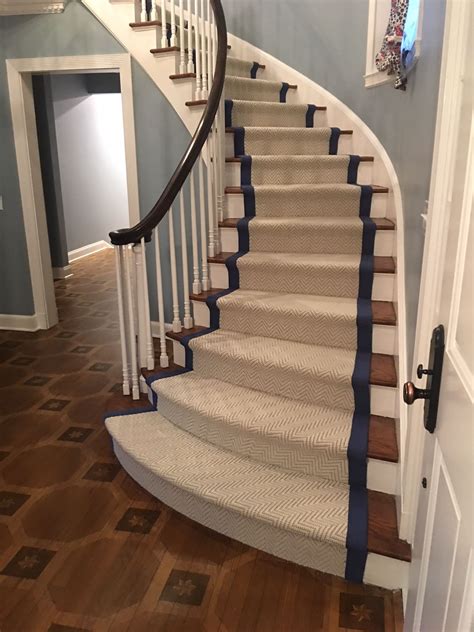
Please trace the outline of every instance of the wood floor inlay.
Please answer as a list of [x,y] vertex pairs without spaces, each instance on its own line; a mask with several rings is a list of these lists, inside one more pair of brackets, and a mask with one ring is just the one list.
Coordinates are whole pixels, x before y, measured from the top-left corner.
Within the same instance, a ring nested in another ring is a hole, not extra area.
[[[282,561],[216,533],[171,510],[138,485],[117,463],[103,420],[105,411],[144,407],[146,400],[135,402],[121,395],[121,370],[113,252],[108,250],[72,263],[73,277],[55,282],[60,324],[49,330],[30,333],[0,331],[0,628],[1,632],[317,632],[359,629],[393,632],[401,630],[402,615],[400,593],[355,584]],[[383,552],[390,542],[380,534],[391,534],[395,508],[386,495],[370,495],[371,510],[380,510],[380,525],[372,524],[370,545]],[[371,450],[384,453],[393,420],[375,419],[370,423],[379,424]],[[384,627],[377,627],[383,614]]]

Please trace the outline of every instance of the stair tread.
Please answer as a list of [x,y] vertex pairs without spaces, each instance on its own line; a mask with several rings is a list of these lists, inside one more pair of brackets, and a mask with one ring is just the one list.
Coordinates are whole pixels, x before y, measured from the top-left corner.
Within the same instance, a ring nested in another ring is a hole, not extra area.
[[[315,375],[320,371],[325,371],[328,364],[332,361],[334,376],[330,379],[335,379],[339,374],[344,379],[352,374],[354,362],[354,351],[343,349],[266,337],[251,335],[243,333],[219,329],[214,331],[208,336],[199,338],[199,342],[212,348],[217,353],[229,359],[240,357],[244,358],[246,362],[250,362],[249,358],[253,358],[256,363],[262,362],[265,356],[267,366],[273,362],[282,362],[287,366],[299,372],[304,371]],[[397,376],[394,357],[386,354],[372,353],[369,381],[371,385],[396,388],[397,384]],[[181,332],[181,338],[186,334]],[[262,356],[262,349],[266,350]]]
[[[290,195],[292,190],[301,190],[303,187],[308,190],[314,189],[315,193],[323,187],[326,188],[334,187],[332,188],[340,188],[340,184],[335,185],[325,184],[318,184],[310,185],[306,185],[254,185],[254,190],[262,190],[266,188],[279,189],[282,193],[286,191]],[[225,194],[243,194],[243,190],[241,186],[229,186],[225,188]],[[374,193],[388,193],[389,191],[388,187],[372,184],[371,187]],[[352,187],[357,185],[346,184],[347,187]]]
[[[285,443],[291,449],[291,445],[309,447],[323,444],[327,446],[335,445],[334,451],[341,442],[341,433],[348,438],[352,422],[352,413],[347,411],[337,411],[284,397],[254,390],[213,378],[203,377],[195,372],[189,372],[173,383],[173,379],[167,380],[159,380],[151,384],[152,389],[161,397],[165,396],[186,409],[190,415],[194,411],[216,419],[218,423],[227,423],[239,428],[243,432],[268,437]],[[371,416],[369,428],[369,445],[368,458],[398,462],[398,453],[394,419]],[[347,446],[343,441],[342,450],[346,454]]]
[[[176,427],[156,411],[106,418],[107,428],[117,446],[130,458],[147,471],[147,480],[152,475],[174,487],[216,507],[220,507],[270,526],[345,548],[349,491],[346,485],[284,470],[250,460],[214,446]],[[409,545],[399,540],[391,502],[395,500],[390,495],[369,492],[369,551],[409,561]]]
[[[288,217],[284,218],[280,217],[268,217],[260,218],[257,216],[252,219],[252,223],[260,223],[263,225],[298,225],[310,227],[313,226],[336,225],[352,226],[350,225],[358,226],[361,221],[359,217]],[[395,230],[395,225],[393,221],[385,218],[371,218],[377,229],[378,230]],[[228,218],[219,222],[219,227],[224,228],[236,228],[241,218]]]
[[[269,86],[280,87],[284,82],[276,80],[271,80],[256,78],[255,79],[233,75],[226,75],[226,80],[229,80],[244,84],[251,82],[250,85],[254,88],[259,85],[264,86]],[[297,84],[288,84],[288,89],[297,89]]]
[[[324,129],[331,129],[327,126],[316,127],[308,128],[292,128],[282,127],[280,128],[276,127],[254,126],[245,126],[244,129],[247,130],[272,130],[273,133],[281,131],[281,133],[290,134],[294,131],[295,135],[296,133],[301,134],[307,131],[310,135],[313,130]],[[242,128],[230,127],[226,127],[225,132],[229,134],[235,134],[235,132]],[[341,135],[353,135],[353,130],[349,129],[341,129],[340,132]]]
[[[373,324],[392,326],[396,326],[396,313],[393,303],[385,301],[371,301]],[[198,294],[190,293],[190,300],[205,302],[207,298],[223,291],[223,288],[211,288],[210,290],[204,291]],[[318,297],[311,295],[300,295],[309,300],[321,298],[325,301],[329,301],[333,300],[336,303],[340,301],[349,301],[354,299],[335,298],[329,297]],[[239,293],[240,297],[250,296],[253,303],[255,297],[259,292],[255,290],[248,291],[240,289],[231,294]],[[295,297],[301,296],[297,294],[286,294],[285,299],[288,304],[292,304]],[[269,296],[278,296],[277,294],[268,292],[261,292],[262,295]]]
[[[254,101],[243,99],[225,99],[231,101],[235,105],[246,105],[251,107],[254,109],[264,108],[268,108],[268,107],[277,109],[284,108],[292,108],[296,109],[301,110],[307,109],[308,104],[283,103],[279,102],[267,101]],[[327,106],[319,106],[314,103],[316,111],[327,111]]]
[[[360,256],[352,255],[321,255],[307,254],[285,253],[254,253],[250,252],[245,255],[249,257],[257,256],[262,260],[270,261],[276,257],[280,262],[285,256],[289,260],[305,260],[311,263],[327,262],[332,260],[336,263],[341,263],[350,262],[359,265],[360,261]],[[373,256],[374,266],[374,273],[390,274],[394,274],[396,270],[394,258],[389,256]],[[213,257],[208,257],[208,263],[224,264],[228,258],[236,254],[231,252],[222,252]]]
[[[270,162],[279,160],[280,161],[295,160],[300,161],[324,158],[330,160],[335,160],[348,155],[348,154],[327,155],[327,154],[322,155],[314,154],[303,155],[299,154],[291,155],[269,155],[266,154],[262,155],[252,155],[252,160],[267,160]],[[231,157],[226,157],[225,162],[228,163],[241,163],[246,156],[235,156]],[[357,156],[361,162],[374,162],[374,156]]]

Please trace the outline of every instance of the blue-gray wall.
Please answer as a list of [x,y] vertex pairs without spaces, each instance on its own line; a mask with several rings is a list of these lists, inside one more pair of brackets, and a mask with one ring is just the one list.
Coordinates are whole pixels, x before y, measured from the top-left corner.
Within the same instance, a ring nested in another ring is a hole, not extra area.
[[[0,313],[31,315],[34,311],[30,280],[10,111],[7,86],[5,59],[11,58],[123,53],[123,48],[111,35],[84,7],[78,0],[70,0],[63,14],[55,15],[0,17],[0,193],[3,197],[5,211],[0,211]],[[146,74],[136,63],[132,62],[140,201],[141,213],[146,214],[156,201],[177,164],[189,140],[189,135],[171,106]]]
[[365,72],[368,12],[368,0],[222,0],[229,31],[281,60],[321,85],[346,104],[365,121],[378,137],[391,157],[398,174],[403,196],[405,227],[408,345],[410,351],[414,336],[423,244],[423,234],[421,216],[429,190],[444,22],[445,0],[425,0],[422,36],[422,54],[417,66],[410,76],[406,93],[398,91],[388,84],[371,89],[364,88],[363,77]]

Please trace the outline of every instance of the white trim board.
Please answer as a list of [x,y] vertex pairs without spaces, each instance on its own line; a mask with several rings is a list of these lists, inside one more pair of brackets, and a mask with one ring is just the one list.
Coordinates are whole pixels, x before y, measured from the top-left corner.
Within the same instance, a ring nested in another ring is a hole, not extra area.
[[99,241],[92,243],[71,251],[68,254],[69,263],[73,262],[101,251],[109,248],[113,248],[113,246],[104,240],[99,240]]
[[18,315],[0,314],[0,330],[32,331],[33,332],[43,328],[36,314],[30,315]]
[[72,276],[72,272],[70,264],[62,267],[53,267],[53,276],[54,280],[58,280],[67,278],[71,276]]
[[48,238],[37,136],[31,77],[32,73],[57,73],[118,70],[120,75],[122,102],[129,215],[130,225],[134,225],[139,219],[139,199],[131,66],[131,58],[129,54],[115,54],[113,55],[100,55],[65,57],[6,59],[6,63],[13,130],[29,264],[34,306],[34,310],[41,328],[48,328],[58,323],[58,317],[54,293],[52,269]]

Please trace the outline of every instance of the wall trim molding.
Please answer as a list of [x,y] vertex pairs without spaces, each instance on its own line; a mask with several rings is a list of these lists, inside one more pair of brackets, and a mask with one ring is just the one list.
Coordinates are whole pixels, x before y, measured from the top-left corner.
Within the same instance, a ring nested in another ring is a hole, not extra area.
[[96,253],[109,248],[113,248],[113,246],[109,243],[104,240],[100,240],[95,242],[73,250],[68,252],[69,263],[71,263],[78,260]]
[[32,73],[83,72],[98,70],[118,70],[120,74],[122,102],[129,216],[130,226],[139,221],[139,197],[132,81],[131,58],[128,53],[120,54],[80,56],[6,59],[6,63],[11,113],[22,207],[35,314],[44,314],[44,318],[40,319],[40,326],[45,329],[53,326],[58,322],[47,228],[32,87]]
[[12,16],[13,15],[37,14],[54,13],[60,13],[64,11],[65,4],[65,0],[57,0],[53,1],[49,0],[0,0],[0,15]]
[[32,331],[33,332],[41,329],[41,318],[37,314],[29,315],[20,315],[0,314],[0,330]]
[[70,265],[65,265],[67,266],[57,267],[53,267],[53,279],[56,280],[64,279],[69,277],[72,276],[72,270]]

